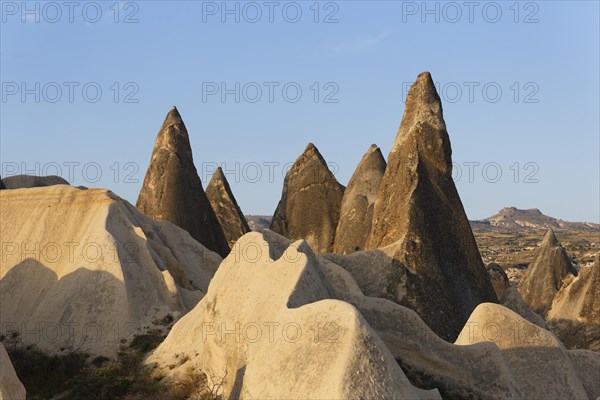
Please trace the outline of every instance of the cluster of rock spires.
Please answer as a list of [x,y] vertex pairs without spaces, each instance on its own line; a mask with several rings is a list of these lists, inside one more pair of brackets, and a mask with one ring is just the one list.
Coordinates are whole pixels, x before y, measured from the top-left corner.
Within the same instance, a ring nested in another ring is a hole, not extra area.
[[[333,251],[340,254],[354,253],[345,257],[333,256],[332,260],[350,268],[348,264],[358,264],[354,269],[373,270],[373,263],[384,264],[387,276],[383,293],[370,292],[370,294],[388,298],[414,309],[436,333],[449,340],[455,339],[474,308],[482,302],[496,302],[497,298],[491,285],[452,177],[451,147],[444,120],[441,102],[429,73],[421,73],[410,89],[400,127],[386,164],[378,148],[373,145],[362,159],[345,192],[328,168],[326,163],[312,144],[299,157],[285,179],[282,197],[274,216],[270,229],[291,239],[305,239],[314,251],[321,254]],[[359,285],[368,283],[358,280]]]
[[[422,73],[410,90],[402,122],[387,162],[374,144],[363,157],[346,188],[339,184],[316,147],[310,144],[288,173],[270,231],[251,232],[221,169],[216,170],[205,192],[193,162],[188,132],[176,108],[170,111],[158,135],[136,208],[109,191],[59,186],[0,191],[2,239],[14,243],[92,243],[114,252],[94,261],[77,252],[75,258],[55,263],[44,251],[34,256],[18,247],[5,253],[0,261],[1,326],[36,326],[45,321],[79,327],[93,324],[108,333],[121,326],[132,326],[134,335],[156,328],[167,316],[175,322],[167,337],[145,360],[146,365],[166,381],[175,382],[191,370],[226,375],[220,394],[223,398],[390,398],[433,399],[449,398],[513,399],[518,398],[595,399],[600,397],[600,353],[582,349],[600,350],[600,259],[577,272],[552,231],[547,234],[517,291],[499,265],[483,265],[451,174],[451,150],[440,101],[429,73]],[[122,343],[109,336],[92,340],[78,329],[73,335],[31,343],[52,354],[76,347],[92,354],[113,357]],[[23,399],[25,393],[0,345],[0,399]]]
[[193,162],[192,152],[188,133],[184,123],[177,109],[174,106],[167,116],[157,136],[150,163],[136,205],[139,210],[150,217],[159,220],[167,220],[189,232],[192,237],[208,248],[224,256],[229,253],[229,246],[215,213],[205,193]]
[[598,373],[600,354],[583,350],[566,350],[552,333],[500,305],[489,303],[480,304],[471,315],[454,344],[446,342],[433,333],[414,311],[388,300],[364,295],[351,273],[340,266],[314,253],[303,239],[293,242],[268,230],[246,234],[235,244],[241,248],[259,249],[256,258],[248,259],[232,254],[225,259],[212,280],[207,293],[196,308],[178,321],[165,340],[145,361],[159,375],[172,382],[191,369],[202,368],[228,377],[223,388],[224,398],[369,398],[452,399],[456,398],[511,399],[571,398],[594,399],[600,395]]
[[579,272],[572,263],[570,258],[557,239],[553,230],[549,229],[536,252],[534,260],[529,266],[518,286],[523,299],[530,309],[543,316],[549,329],[556,334],[568,348],[579,348],[600,351],[600,255],[596,255],[594,263],[590,266],[581,266]]

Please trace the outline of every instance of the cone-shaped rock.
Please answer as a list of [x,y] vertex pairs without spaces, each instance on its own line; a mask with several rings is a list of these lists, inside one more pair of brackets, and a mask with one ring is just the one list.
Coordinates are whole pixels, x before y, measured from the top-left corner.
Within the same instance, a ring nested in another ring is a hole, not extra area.
[[394,257],[408,268],[408,296],[403,296],[402,302],[415,309],[432,329],[447,339],[454,339],[475,307],[482,302],[496,302],[497,299],[481,258],[466,215],[451,175],[452,167],[450,142],[443,117],[442,106],[430,74],[425,72],[419,75],[409,91],[401,124],[389,156],[387,168],[382,180],[375,205],[368,248],[378,248],[394,243],[396,249]]
[[188,231],[192,237],[209,249],[225,256],[229,253],[229,247],[222,229],[205,193],[193,162],[191,147],[187,130],[179,113],[175,106],[168,114],[157,136],[150,163],[136,205],[141,212],[157,220],[167,220]]
[[340,218],[337,228],[334,248],[334,252],[345,254],[364,249],[370,233],[374,205],[381,180],[386,170],[386,162],[379,148],[373,143],[362,158],[350,180],[344,194],[341,205]]
[[577,275],[577,272],[565,250],[558,241],[552,229],[549,229],[536,253],[535,259],[529,266],[526,272],[520,282],[518,287],[524,300],[533,311],[543,316],[547,313],[552,303],[554,297],[563,284],[563,280],[568,274]]
[[293,240],[304,239],[316,253],[332,252],[335,236],[335,232],[339,219],[341,203],[345,187],[339,184],[316,147],[311,142],[297,159],[286,175],[281,199],[274,214],[270,229]]
[[206,194],[219,221],[230,247],[242,236],[251,230],[232,192],[229,184],[220,166],[213,175],[206,189]]
[[600,353],[600,254],[597,254],[593,266],[582,266],[577,277],[561,288],[554,298],[551,309],[548,313],[548,326],[563,342],[567,347],[576,348],[586,348]]

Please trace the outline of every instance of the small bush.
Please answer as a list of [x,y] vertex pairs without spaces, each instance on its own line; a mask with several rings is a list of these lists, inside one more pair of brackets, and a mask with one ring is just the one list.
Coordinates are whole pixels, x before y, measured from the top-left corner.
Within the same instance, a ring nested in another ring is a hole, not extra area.
[[164,340],[165,336],[161,330],[156,329],[154,330],[150,330],[145,334],[136,335],[133,339],[130,345],[131,348],[143,353],[146,353],[156,348]]
[[173,391],[174,397],[178,400],[223,400],[222,390],[227,381],[227,371],[220,375],[217,375],[210,372],[207,374],[201,371],[198,371],[190,366],[178,379],[173,386]]
[[161,319],[154,320],[153,323],[155,325],[169,326],[170,325],[174,322],[174,319],[172,315],[171,314],[167,314],[166,316]]
[[82,372],[86,364],[84,354],[72,353],[61,355],[49,356],[34,347],[28,349],[16,348],[7,348],[7,351],[19,378],[27,390],[28,398],[32,400],[43,399],[48,399],[67,391],[71,388],[71,379]]
[[[190,367],[173,385],[161,382],[161,377],[154,374],[143,364],[147,349],[155,348],[162,337],[157,331],[150,331],[145,335],[137,336],[129,347],[121,347],[115,361],[101,356],[89,360],[90,356],[84,353],[72,352],[67,354],[50,356],[31,346],[25,347],[17,345],[6,347],[17,373],[27,390],[28,400],[44,400],[56,397],[65,400],[223,400],[222,390],[226,382],[227,372],[220,375],[198,371]],[[181,365],[190,359],[182,353],[178,359]]]

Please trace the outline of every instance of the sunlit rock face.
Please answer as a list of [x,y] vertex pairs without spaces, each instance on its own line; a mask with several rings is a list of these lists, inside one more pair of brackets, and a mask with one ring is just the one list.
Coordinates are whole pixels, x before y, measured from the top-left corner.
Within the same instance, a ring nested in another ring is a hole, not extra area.
[[79,351],[113,358],[119,348],[147,329],[164,329],[163,321],[175,321],[195,305],[206,292],[211,278],[221,261],[221,257],[198,243],[184,230],[166,221],[155,221],[141,214],[135,207],[108,190],[98,189],[83,190],[66,185],[0,191],[0,235],[2,239],[2,256],[0,260],[1,333],[7,338],[15,332],[23,345],[34,345],[48,353]]
[[371,145],[361,160],[352,176],[344,193],[341,205],[340,218],[337,228],[334,249],[335,253],[347,254],[355,251],[364,250],[370,233],[374,205],[380,184],[386,168],[386,163],[380,150],[376,145]]
[[207,248],[225,257],[229,251],[229,246],[219,222],[203,189],[201,181],[194,165],[188,133],[184,123],[177,109],[173,108],[168,114],[157,136],[149,165],[136,205],[141,212],[150,217],[157,220],[167,220],[189,232],[191,236]]
[[334,244],[336,228],[339,220],[341,203],[345,188],[338,182],[318,150],[311,142],[297,159],[285,177],[281,199],[274,214],[270,229],[293,240],[302,239],[306,240],[313,250],[318,253],[331,252]]

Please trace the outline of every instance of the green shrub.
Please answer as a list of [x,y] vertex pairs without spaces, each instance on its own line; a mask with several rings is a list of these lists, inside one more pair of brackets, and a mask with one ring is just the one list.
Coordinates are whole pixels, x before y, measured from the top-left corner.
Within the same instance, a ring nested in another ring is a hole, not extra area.
[[[78,352],[73,352],[62,355],[48,355],[33,346],[24,347],[14,343],[7,349],[18,376],[26,388],[29,400],[44,400],[56,397],[65,400],[222,400],[222,388],[226,381],[226,373],[220,376],[197,371],[191,367],[172,384],[162,383],[160,377],[152,375],[151,371],[142,363],[148,351],[154,348],[163,340],[161,331],[150,331],[143,335],[136,336],[129,347],[121,347],[115,361],[101,356],[91,359],[89,355]],[[180,366],[189,359],[187,355],[180,355]]]
[[131,342],[130,347],[140,352],[146,353],[154,349],[164,340],[165,336],[162,330],[154,329],[150,330],[145,334],[136,335]]
[[68,391],[71,386],[71,378],[80,374],[85,367],[86,363],[86,359],[85,355],[78,353],[70,353],[63,355],[59,355],[49,356],[34,347],[29,347],[28,349],[20,348],[7,348],[7,351],[19,378],[27,390],[28,398],[32,400],[43,399],[48,399],[58,394]]

